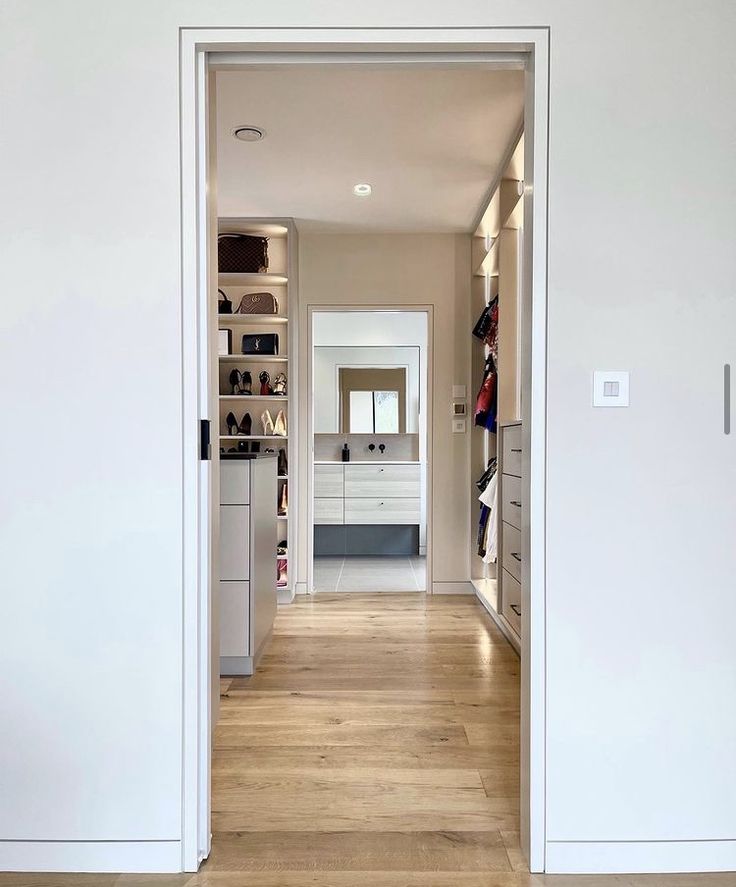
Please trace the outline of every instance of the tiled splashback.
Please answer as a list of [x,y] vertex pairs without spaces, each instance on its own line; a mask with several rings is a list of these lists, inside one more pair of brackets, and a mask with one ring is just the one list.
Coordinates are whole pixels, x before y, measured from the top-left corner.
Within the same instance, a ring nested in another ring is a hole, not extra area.
[[[349,443],[351,461],[369,461],[373,462],[390,461],[417,461],[419,457],[419,434],[386,434],[382,435],[362,434],[323,434],[315,434],[314,443],[314,461],[341,461],[341,453],[344,443]],[[378,448],[379,444],[385,444],[386,448],[382,455]],[[375,449],[372,453],[368,448],[370,444],[375,444]]]

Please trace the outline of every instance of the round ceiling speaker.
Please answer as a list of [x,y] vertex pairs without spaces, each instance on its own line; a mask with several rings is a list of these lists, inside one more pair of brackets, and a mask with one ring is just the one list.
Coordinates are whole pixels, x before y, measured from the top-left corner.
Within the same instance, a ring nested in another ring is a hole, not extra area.
[[249,142],[256,142],[262,140],[265,134],[264,130],[258,127],[250,125],[244,125],[234,129],[233,134],[238,140]]

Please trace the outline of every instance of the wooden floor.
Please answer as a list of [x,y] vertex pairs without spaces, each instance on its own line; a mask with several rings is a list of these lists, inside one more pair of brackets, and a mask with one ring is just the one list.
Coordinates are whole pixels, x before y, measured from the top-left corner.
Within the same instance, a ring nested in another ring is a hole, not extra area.
[[736,875],[626,876],[530,876],[518,847],[519,660],[473,596],[323,594],[280,609],[271,643],[254,678],[223,680],[221,716],[216,732],[213,768],[213,843],[211,856],[198,875],[152,876],[78,875],[0,875],[1,887],[257,887],[555,887],[735,887]]

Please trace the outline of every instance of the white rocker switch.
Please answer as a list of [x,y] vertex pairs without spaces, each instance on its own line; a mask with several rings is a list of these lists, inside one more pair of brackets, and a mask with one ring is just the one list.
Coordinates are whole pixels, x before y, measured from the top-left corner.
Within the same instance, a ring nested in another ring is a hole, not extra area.
[[629,371],[593,371],[593,407],[629,407]]

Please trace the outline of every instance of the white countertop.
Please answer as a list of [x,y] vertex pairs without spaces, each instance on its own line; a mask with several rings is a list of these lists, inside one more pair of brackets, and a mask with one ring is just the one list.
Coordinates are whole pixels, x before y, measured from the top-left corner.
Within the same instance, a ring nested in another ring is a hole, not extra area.
[[343,462],[337,458],[333,460],[315,460],[314,464],[324,465],[343,464],[378,465],[395,464],[393,465],[402,464],[421,464],[420,460],[392,460],[378,459],[360,460],[352,459],[347,462]]

